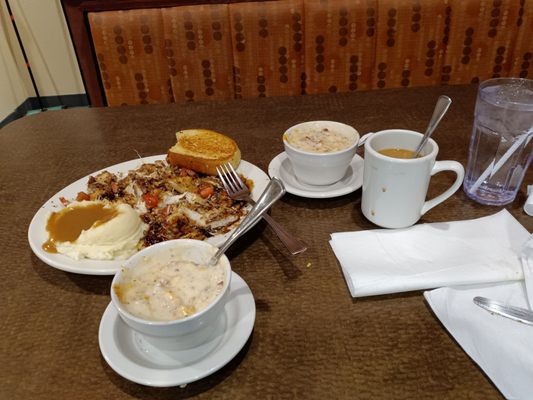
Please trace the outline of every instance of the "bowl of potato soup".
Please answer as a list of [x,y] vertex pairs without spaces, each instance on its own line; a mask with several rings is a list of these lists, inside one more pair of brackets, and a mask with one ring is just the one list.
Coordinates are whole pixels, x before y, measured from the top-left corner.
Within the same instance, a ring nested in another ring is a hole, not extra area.
[[309,121],[290,127],[283,135],[283,142],[285,151],[292,165],[296,178],[303,183],[313,185],[331,185],[344,177],[356,152],[360,136],[356,129],[348,125],[333,121]]
[[198,346],[209,339],[219,318],[223,313],[231,278],[231,267],[229,261],[224,254],[214,266],[209,265],[209,260],[218,248],[204,241],[189,239],[178,239],[158,243],[142,250],[128,259],[112,280],[111,299],[123,321],[152,344],[159,347],[173,349],[184,349]]

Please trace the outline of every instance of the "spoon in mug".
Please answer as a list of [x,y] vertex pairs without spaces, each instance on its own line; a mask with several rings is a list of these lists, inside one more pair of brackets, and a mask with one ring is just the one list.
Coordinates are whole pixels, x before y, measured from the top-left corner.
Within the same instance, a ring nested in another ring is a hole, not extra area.
[[374,132],[369,132],[360,137],[360,138],[357,145],[358,148],[363,146],[364,144],[373,133],[374,135]]
[[416,149],[412,158],[416,158],[425,145],[427,141],[436,128],[447,111],[452,101],[448,96],[441,95],[438,100],[435,107],[433,114],[423,137],[420,143]]

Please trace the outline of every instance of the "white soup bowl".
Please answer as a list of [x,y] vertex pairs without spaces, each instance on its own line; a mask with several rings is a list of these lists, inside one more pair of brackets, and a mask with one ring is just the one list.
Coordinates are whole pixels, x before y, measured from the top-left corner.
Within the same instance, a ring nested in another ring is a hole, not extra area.
[[214,246],[204,241],[189,239],[176,239],[155,244],[140,251],[128,259],[113,279],[111,289],[111,296],[112,302],[124,322],[135,331],[139,333],[149,342],[157,347],[168,349],[186,349],[198,346],[209,340],[214,331],[219,319],[223,313],[230,286],[231,274],[231,268],[229,260],[223,254],[219,261],[225,273],[225,279],[222,288],[215,298],[207,307],[181,319],[167,321],[151,320],[134,315],[128,311],[117,295],[115,288],[123,282],[123,274],[128,269],[135,268],[151,259],[165,260],[172,255],[174,261],[189,261],[198,264],[207,265],[211,257],[218,249]]
[[[311,185],[330,185],[342,179],[345,175],[356,152],[360,136],[356,129],[348,125],[333,121],[308,121],[290,127],[283,135],[283,142],[285,151],[292,165],[295,176],[300,182]],[[334,132],[348,138],[351,144],[346,147],[336,151],[322,152],[308,151],[296,146],[291,141],[291,135],[307,131],[314,132],[326,130],[328,132]]]

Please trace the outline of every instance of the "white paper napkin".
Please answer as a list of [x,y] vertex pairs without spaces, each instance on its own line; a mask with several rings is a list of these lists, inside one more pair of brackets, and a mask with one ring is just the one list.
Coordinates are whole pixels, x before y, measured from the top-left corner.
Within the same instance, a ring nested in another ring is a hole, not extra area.
[[523,277],[519,254],[521,247],[530,234],[507,210],[504,209],[494,215],[472,220],[417,225],[404,229],[388,230],[384,229],[356,232],[332,233],[330,243],[334,252],[340,263],[351,294],[355,297],[374,295],[449,286],[519,280]]
[[527,301],[523,282],[514,282],[482,287],[440,288],[423,294],[436,315],[450,333],[470,357],[475,361],[494,383],[507,399],[532,399],[533,387],[533,326],[523,324],[491,313],[477,306],[473,302],[474,296],[482,296],[492,299],[501,301],[507,304],[527,308]]

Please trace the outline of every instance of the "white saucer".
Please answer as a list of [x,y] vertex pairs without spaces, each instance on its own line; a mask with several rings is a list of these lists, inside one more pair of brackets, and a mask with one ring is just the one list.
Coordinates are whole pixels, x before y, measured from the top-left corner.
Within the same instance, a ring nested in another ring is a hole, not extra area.
[[99,344],[102,355],[113,370],[126,379],[144,385],[156,387],[166,387],[182,385],[196,381],[217,371],[235,357],[245,344],[251,334],[255,320],[256,309],[254,299],[250,289],[246,283],[240,276],[233,272],[231,279],[231,286],[224,313],[219,320],[212,338],[206,343],[193,349],[174,351],[163,351],[154,347],[145,341],[143,337],[124,323],[112,303],[108,305],[101,320],[99,330]]
[[286,153],[282,152],[271,161],[268,168],[269,177],[278,177],[284,184],[287,192],[298,196],[310,198],[329,198],[344,195],[353,192],[362,186],[363,178],[363,160],[359,155],[355,155],[345,176],[339,181],[331,185],[317,186],[306,184],[298,181],[295,175],[290,161]]

